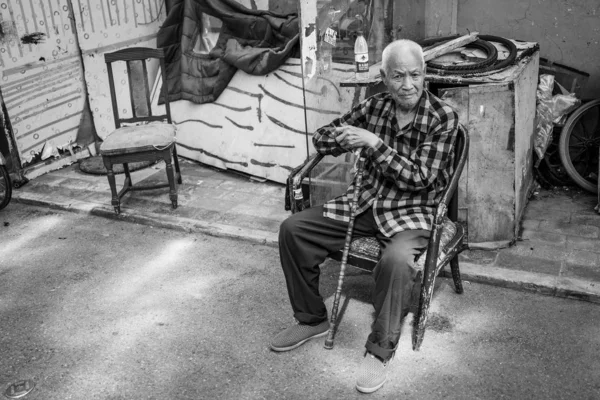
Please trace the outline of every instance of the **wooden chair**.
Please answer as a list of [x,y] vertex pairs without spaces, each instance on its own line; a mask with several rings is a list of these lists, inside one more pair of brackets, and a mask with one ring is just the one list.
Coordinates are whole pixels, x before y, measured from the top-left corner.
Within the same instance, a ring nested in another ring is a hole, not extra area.
[[[468,133],[465,127],[460,124],[455,148],[454,167],[454,173],[449,184],[442,197],[436,211],[430,238],[427,248],[417,259],[414,267],[422,272],[423,277],[418,308],[414,320],[412,342],[414,351],[419,351],[425,332],[427,317],[436,277],[444,266],[450,263],[456,293],[461,294],[463,290],[459,269],[458,254],[467,247],[463,242],[465,234],[462,225],[456,223],[458,211],[458,201],[456,190],[461,173],[468,157],[469,141]],[[293,213],[298,212],[310,206],[310,190],[304,179],[310,175],[312,169],[325,157],[319,154],[314,154],[303,164],[292,170],[287,180],[286,191],[285,208]],[[380,256],[380,245],[374,236],[354,239],[351,243],[348,259],[348,264],[367,271],[372,272]],[[342,254],[342,249],[329,256],[341,262]],[[331,329],[337,329],[334,325]]]
[[[116,129],[106,137],[100,147],[100,153],[107,171],[107,175],[112,194],[112,205],[116,213],[120,214],[120,200],[128,191],[147,190],[170,187],[169,196],[173,208],[177,208],[177,192],[175,181],[182,183],[175,143],[176,126],[172,124],[168,95],[164,95],[166,114],[153,115],[151,104],[151,94],[148,79],[147,60],[158,59],[162,76],[162,91],[166,90],[166,74],[163,49],[133,47],[105,54],[112,105]],[[168,183],[155,185],[134,185],[131,178],[128,163],[148,161],[152,161],[165,160]],[[132,117],[124,118],[120,116],[112,67],[115,62],[125,62],[129,84],[128,88],[132,113]],[[113,164],[123,164],[125,179],[122,189],[117,193]],[[173,162],[175,166],[175,175],[173,169]]]

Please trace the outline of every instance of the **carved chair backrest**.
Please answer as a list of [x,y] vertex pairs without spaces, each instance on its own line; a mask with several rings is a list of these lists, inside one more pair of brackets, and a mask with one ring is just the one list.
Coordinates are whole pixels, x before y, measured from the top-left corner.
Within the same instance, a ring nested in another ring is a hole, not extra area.
[[[165,63],[163,50],[143,47],[132,47],[105,54],[104,56],[107,67],[113,113],[116,129],[120,128],[124,124],[135,124],[143,122],[164,121],[171,123],[171,114],[168,96],[164,93],[167,85]],[[157,59],[162,79],[162,88],[165,105],[165,114],[154,115],[152,109],[152,97],[148,76],[148,62],[153,59]],[[124,62],[126,66],[128,89],[132,115],[127,117],[122,116],[117,99],[113,66],[117,62]]]

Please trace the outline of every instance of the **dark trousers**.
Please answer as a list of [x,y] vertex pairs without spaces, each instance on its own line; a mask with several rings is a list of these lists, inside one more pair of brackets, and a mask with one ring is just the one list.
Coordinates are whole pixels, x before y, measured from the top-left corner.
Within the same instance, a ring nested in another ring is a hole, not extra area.
[[[353,237],[375,236],[382,245],[382,255],[373,272],[375,284],[373,294],[373,303],[375,310],[375,318],[365,346],[369,352],[385,360],[389,359],[393,354],[400,337],[401,320],[409,311],[412,302],[418,299],[420,284],[416,271],[413,267],[415,256],[419,254],[427,245],[430,232],[426,230],[409,230],[398,233],[389,238],[380,233],[370,207],[366,212],[356,216],[353,233]],[[299,322],[312,325],[317,324],[327,319],[327,311],[319,290],[320,265],[329,254],[343,248],[347,231],[348,223],[333,220],[323,216],[323,206],[310,208],[292,215],[281,224],[279,236],[280,258],[294,315]]]

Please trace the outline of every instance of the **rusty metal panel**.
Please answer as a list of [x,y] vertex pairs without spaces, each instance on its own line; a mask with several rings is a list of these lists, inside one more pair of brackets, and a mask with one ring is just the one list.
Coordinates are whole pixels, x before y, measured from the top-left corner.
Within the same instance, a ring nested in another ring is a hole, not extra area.
[[42,0],[35,2],[20,0],[4,0],[0,6],[0,14],[2,30],[0,37],[0,67],[2,74],[1,89],[16,146],[22,165],[37,163],[43,159],[50,161],[58,154],[58,149],[71,149],[76,142],[78,131],[83,114],[85,98],[82,69],[76,35],[71,22],[70,6],[68,0]]

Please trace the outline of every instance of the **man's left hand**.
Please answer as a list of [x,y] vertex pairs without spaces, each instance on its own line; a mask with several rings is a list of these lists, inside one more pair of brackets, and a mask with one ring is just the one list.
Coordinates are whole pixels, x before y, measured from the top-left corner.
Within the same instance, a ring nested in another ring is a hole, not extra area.
[[374,148],[377,144],[379,140],[378,136],[367,130],[353,126],[335,127],[336,134],[335,138],[342,148],[348,150],[352,150],[358,148]]

